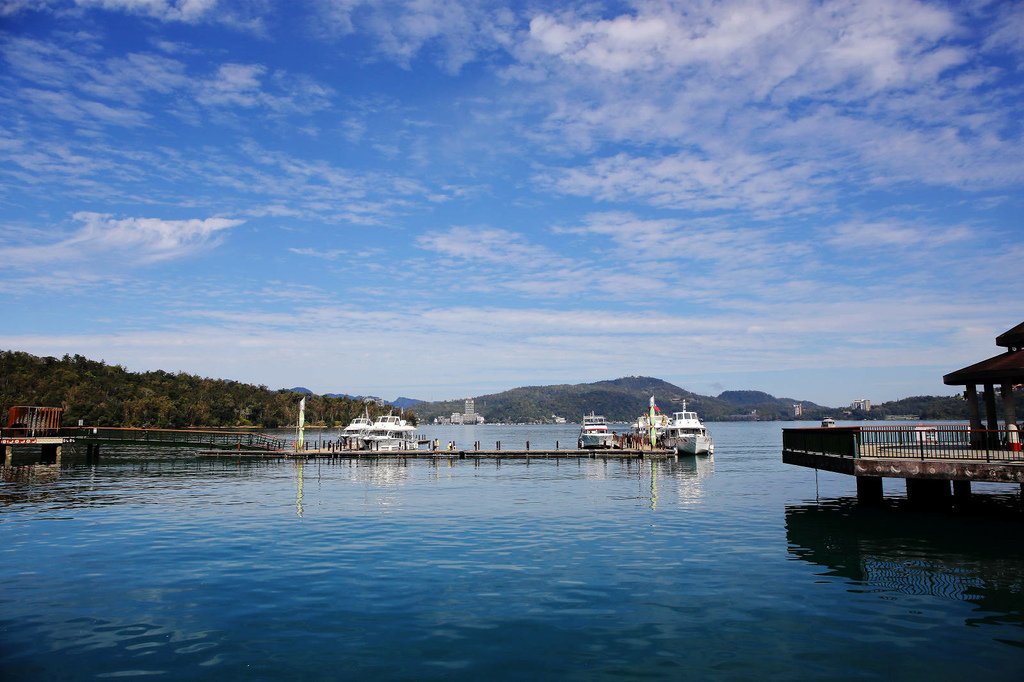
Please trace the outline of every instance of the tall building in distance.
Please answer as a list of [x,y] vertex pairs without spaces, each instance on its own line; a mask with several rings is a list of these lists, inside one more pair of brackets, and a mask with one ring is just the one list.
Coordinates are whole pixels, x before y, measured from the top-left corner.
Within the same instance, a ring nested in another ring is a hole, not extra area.
[[802,403],[793,404],[793,417],[801,417],[803,414],[803,408]]
[[850,410],[860,410],[866,412],[871,411],[871,401],[867,399],[859,399],[853,401],[850,406]]
[[464,412],[460,413],[456,412],[452,414],[450,418],[446,420],[435,420],[439,423],[462,424],[481,424],[485,422],[484,416],[475,413],[475,402],[473,398],[466,398],[464,402]]

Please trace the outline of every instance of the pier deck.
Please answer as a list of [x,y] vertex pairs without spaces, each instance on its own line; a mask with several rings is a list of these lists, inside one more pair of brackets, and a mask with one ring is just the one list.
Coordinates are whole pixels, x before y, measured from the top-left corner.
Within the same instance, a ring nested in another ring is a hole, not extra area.
[[593,449],[547,449],[471,450],[405,450],[383,451],[322,449],[296,450],[209,450],[197,452],[197,456],[205,458],[230,459],[234,458],[263,459],[364,459],[369,460],[389,458],[434,460],[439,459],[573,459],[673,459],[678,456],[671,450]]
[[783,429],[783,463],[849,475],[857,477],[858,499],[874,502],[882,499],[882,478],[901,478],[906,480],[908,497],[934,502],[949,499],[951,481],[955,497],[969,496],[971,481],[1024,484],[1024,456],[1015,430],[978,430],[965,425],[870,427],[848,427]]

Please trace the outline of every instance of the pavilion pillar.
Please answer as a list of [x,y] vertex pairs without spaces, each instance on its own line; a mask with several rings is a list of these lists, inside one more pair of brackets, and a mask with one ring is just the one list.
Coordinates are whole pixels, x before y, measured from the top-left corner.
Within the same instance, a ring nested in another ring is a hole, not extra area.
[[9,445],[0,445],[0,455],[2,455],[3,467],[11,467],[13,464],[13,446]]
[[998,415],[996,409],[994,384],[990,383],[984,384],[985,404],[988,431],[986,435],[986,441],[987,447],[991,448],[998,447]]
[[971,437],[971,444],[973,448],[980,448],[982,445],[982,434],[980,433],[984,428],[981,421],[977,390],[976,384],[968,384],[966,388],[966,394],[969,410]]
[[1001,394],[1003,402],[1004,412],[1004,423],[1007,427],[1011,424],[1016,424],[1016,412],[1012,381],[1001,384]]

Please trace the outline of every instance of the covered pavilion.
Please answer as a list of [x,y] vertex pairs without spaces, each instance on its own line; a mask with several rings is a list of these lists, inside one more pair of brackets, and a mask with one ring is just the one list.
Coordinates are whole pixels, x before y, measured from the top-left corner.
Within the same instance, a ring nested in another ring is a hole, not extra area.
[[1013,385],[1024,384],[1024,321],[1016,326],[996,337],[996,345],[1007,349],[1003,353],[945,375],[942,380],[944,384],[954,386],[966,386],[965,396],[969,404],[971,428],[981,431],[987,427],[982,424],[978,400],[977,386],[982,384],[988,430],[993,432],[999,429],[994,386],[999,383],[1002,398],[1005,428],[1016,427],[1016,417]]

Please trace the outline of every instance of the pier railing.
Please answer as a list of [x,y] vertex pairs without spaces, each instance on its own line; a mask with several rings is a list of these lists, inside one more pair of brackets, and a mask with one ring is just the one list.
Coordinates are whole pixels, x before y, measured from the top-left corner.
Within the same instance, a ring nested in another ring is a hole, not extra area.
[[939,425],[805,428],[806,429],[783,429],[783,446],[785,450],[828,455],[845,458],[881,458],[985,461],[1024,461],[1018,431],[1011,429],[972,429],[968,424]]
[[783,446],[786,450],[854,458],[858,456],[858,435],[859,427],[833,427],[831,428],[813,428],[783,429]]
[[157,445],[183,447],[239,448],[271,450],[284,449],[286,444],[283,440],[271,437],[259,432],[216,431],[212,430],[120,428],[107,427],[80,427],[61,429],[61,436],[73,438],[77,441],[129,445]]

